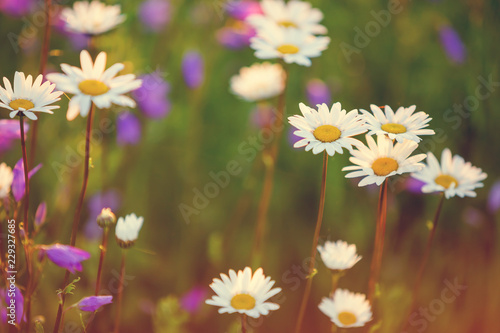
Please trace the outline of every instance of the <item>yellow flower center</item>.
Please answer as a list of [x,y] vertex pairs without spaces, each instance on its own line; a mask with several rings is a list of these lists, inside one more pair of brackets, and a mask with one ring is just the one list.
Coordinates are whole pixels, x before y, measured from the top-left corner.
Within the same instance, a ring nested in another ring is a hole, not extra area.
[[316,139],[322,142],[333,142],[340,138],[341,134],[341,132],[337,127],[330,125],[321,125],[314,130],[313,134]]
[[231,305],[234,309],[241,310],[250,310],[254,308],[256,303],[255,298],[248,294],[238,294],[234,296],[233,296],[231,300]]
[[280,46],[277,48],[277,51],[283,54],[295,54],[299,52],[299,48],[297,46],[289,44],[285,44]]
[[15,110],[19,110],[21,108],[25,110],[29,110],[34,107],[34,103],[28,100],[24,99],[17,99],[10,102],[9,105],[11,107]]
[[392,158],[386,157],[381,157],[383,158],[379,158],[373,162],[372,167],[373,170],[376,176],[385,176],[398,169],[399,166],[396,160]]
[[284,20],[286,21],[282,21],[278,22],[278,26],[279,25],[286,28],[297,28],[297,26],[294,22],[288,21]]
[[454,183],[456,187],[458,185],[458,181],[453,177],[449,175],[439,175],[439,176],[435,178],[435,183],[447,189]]
[[406,127],[400,124],[392,123],[386,123],[388,124],[383,124],[381,127],[381,129],[387,132],[395,134],[405,133],[407,131]]
[[346,326],[350,326],[356,323],[357,321],[357,316],[350,312],[344,311],[345,312],[340,312],[338,315],[338,319],[342,324]]
[[109,87],[101,81],[92,79],[88,79],[88,80],[81,81],[78,86],[79,90],[83,93],[87,95],[96,96],[104,94],[109,91]]

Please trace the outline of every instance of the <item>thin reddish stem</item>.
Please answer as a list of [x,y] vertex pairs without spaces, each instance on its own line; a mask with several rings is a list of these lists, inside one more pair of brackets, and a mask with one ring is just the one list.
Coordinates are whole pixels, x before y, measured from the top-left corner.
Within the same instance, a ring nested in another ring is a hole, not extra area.
[[122,250],[122,256],[120,273],[118,290],[117,299],[117,307],[116,311],[115,322],[114,333],[119,333],[120,319],[122,306],[123,288],[123,283],[125,272],[125,266],[126,250]]
[[296,326],[295,331],[297,333],[301,332],[301,329],[306,309],[312,286],[312,282],[315,265],[315,260],[317,252],[317,248],[323,217],[325,200],[326,186],[327,173],[328,159],[328,155],[325,149],[323,157],[323,167],[321,189],[320,199],[318,213],[315,230],[314,234],[309,267],[307,280],[300,308]]
[[105,227],[103,231],[103,235],[101,248],[100,257],[97,275],[95,294],[97,296],[99,292],[102,273],[102,270],[105,256],[107,249],[107,244],[109,228]]

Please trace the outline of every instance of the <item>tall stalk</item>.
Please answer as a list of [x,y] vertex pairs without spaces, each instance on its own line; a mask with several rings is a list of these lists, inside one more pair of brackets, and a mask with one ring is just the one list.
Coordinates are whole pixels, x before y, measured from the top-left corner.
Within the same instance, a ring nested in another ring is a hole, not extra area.
[[114,333],[119,333],[120,322],[122,303],[123,292],[124,282],[125,268],[126,250],[122,250],[122,255],[120,273],[118,290],[117,299],[117,306],[115,318],[115,322]]
[[305,313],[312,286],[312,282],[315,265],[315,260],[317,252],[317,248],[323,217],[325,200],[326,186],[327,173],[328,159],[328,155],[325,149],[323,156],[323,167],[321,189],[320,199],[318,213],[315,230],[314,234],[309,267],[307,280],[300,308],[295,330],[296,333],[300,333]]

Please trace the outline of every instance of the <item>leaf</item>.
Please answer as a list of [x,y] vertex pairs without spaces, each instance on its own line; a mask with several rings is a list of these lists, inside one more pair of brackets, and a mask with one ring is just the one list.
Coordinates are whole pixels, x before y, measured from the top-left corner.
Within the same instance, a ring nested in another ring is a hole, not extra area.
[[59,289],[56,291],[58,295],[65,294],[63,295],[69,294],[73,294],[73,292],[76,288],[75,282],[76,283],[80,281],[80,277],[78,277],[75,279],[64,288],[64,290]]

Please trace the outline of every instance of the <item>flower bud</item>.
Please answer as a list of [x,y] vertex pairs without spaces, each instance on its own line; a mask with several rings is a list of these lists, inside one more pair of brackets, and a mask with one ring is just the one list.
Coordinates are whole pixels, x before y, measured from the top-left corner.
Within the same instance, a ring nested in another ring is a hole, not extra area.
[[97,223],[101,228],[105,228],[115,224],[116,222],[116,217],[114,213],[112,212],[110,208],[103,208],[101,212],[98,216],[97,219]]

